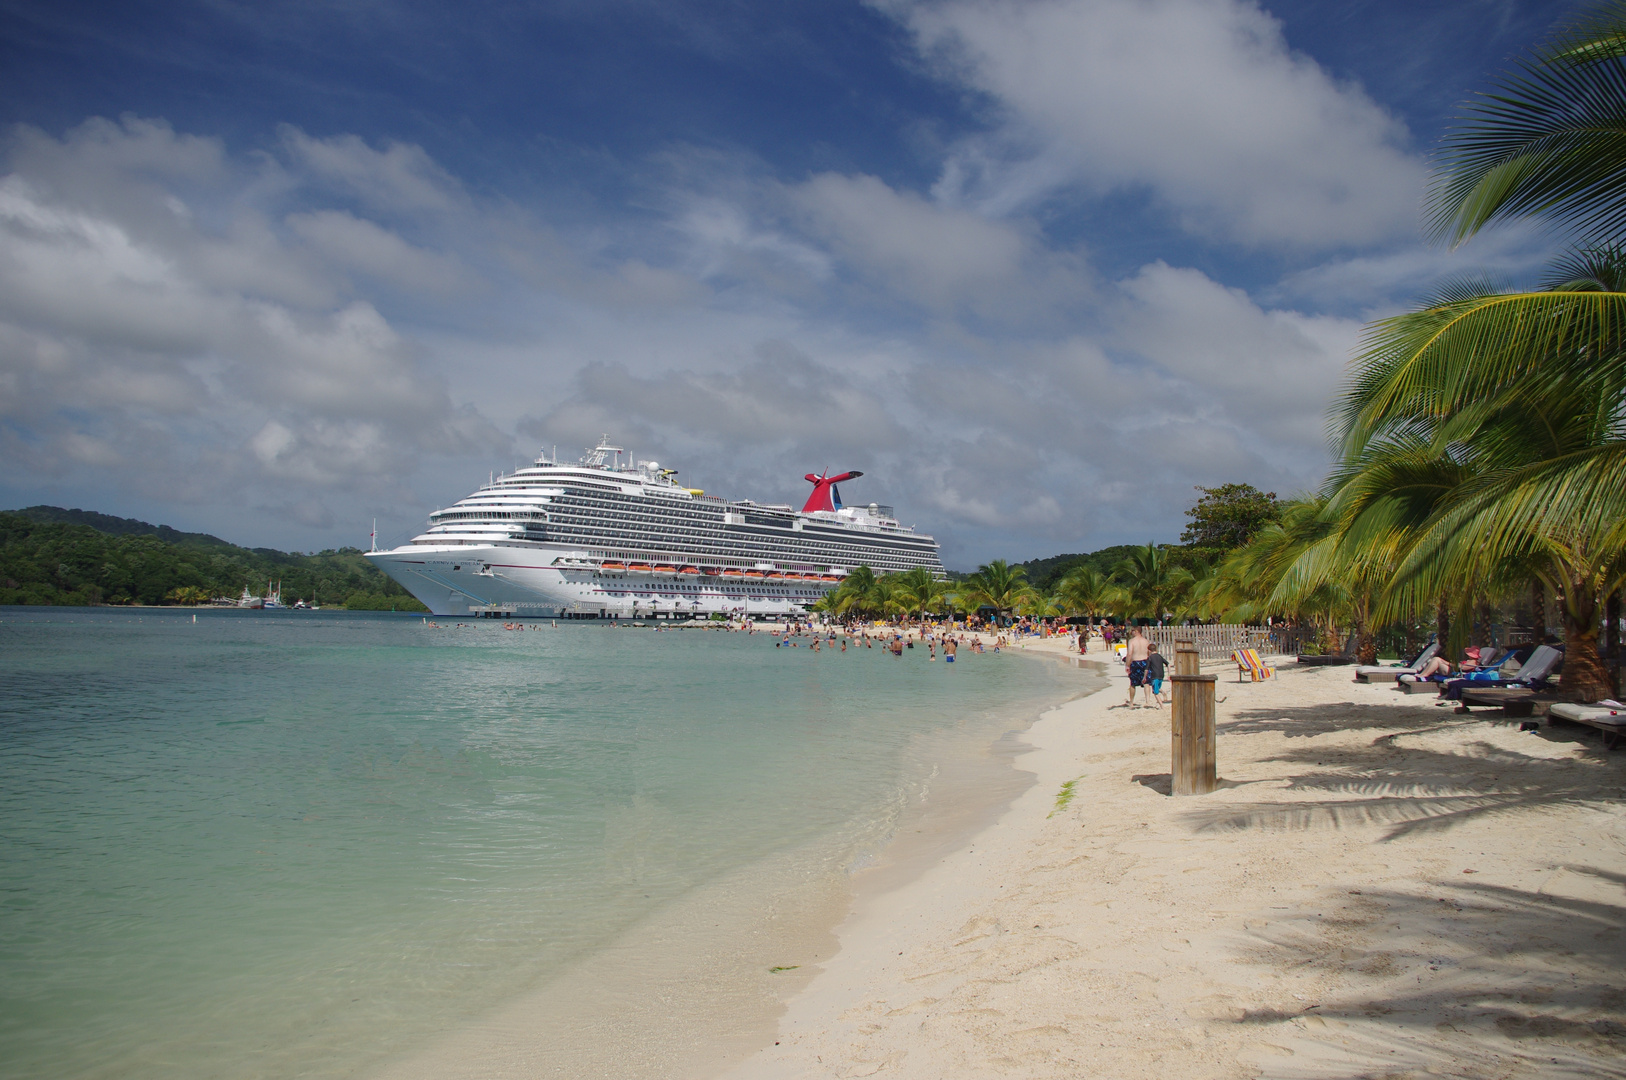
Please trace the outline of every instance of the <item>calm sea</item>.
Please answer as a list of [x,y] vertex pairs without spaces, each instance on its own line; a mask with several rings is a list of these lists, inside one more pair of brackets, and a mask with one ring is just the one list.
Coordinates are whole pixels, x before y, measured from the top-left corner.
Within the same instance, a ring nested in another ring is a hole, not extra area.
[[353,613],[165,612],[0,608],[0,1075],[7,1077],[337,1077],[410,1049],[414,1040],[530,989],[705,883],[787,853],[828,866],[855,866],[873,855],[945,747],[985,745],[1077,687],[1076,675],[1015,656],[965,656],[952,668],[913,649],[898,661],[878,648],[837,653],[775,648],[768,636],[567,624],[517,632],[489,623],[435,630],[417,616]]

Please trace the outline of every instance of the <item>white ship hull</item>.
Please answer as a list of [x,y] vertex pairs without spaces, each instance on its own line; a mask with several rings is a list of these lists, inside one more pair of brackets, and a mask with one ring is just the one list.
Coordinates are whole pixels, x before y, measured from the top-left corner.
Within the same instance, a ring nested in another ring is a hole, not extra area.
[[553,561],[572,553],[552,548],[465,545],[434,547],[421,545],[368,554],[371,561],[439,616],[472,616],[503,612],[519,616],[629,618],[706,617],[714,613],[759,618],[800,614],[838,584],[833,582],[762,578],[745,580],[701,575],[652,574],[554,566]]

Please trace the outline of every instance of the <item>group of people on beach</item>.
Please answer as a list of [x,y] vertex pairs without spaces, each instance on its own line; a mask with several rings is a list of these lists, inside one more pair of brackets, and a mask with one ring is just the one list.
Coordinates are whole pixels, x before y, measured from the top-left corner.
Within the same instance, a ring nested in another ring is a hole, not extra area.
[[[829,627],[819,628],[793,624],[780,634],[774,644],[776,648],[808,647],[814,652],[826,650],[847,652],[850,640],[854,649],[879,647],[898,658],[921,644],[925,646],[929,661],[937,661],[939,650],[945,663],[954,663],[962,649],[979,654],[985,650],[980,636],[926,627],[916,628],[912,636],[907,628],[887,628],[874,631]],[[992,651],[1000,652],[997,639]],[[806,642],[799,640],[804,636],[811,638]]]

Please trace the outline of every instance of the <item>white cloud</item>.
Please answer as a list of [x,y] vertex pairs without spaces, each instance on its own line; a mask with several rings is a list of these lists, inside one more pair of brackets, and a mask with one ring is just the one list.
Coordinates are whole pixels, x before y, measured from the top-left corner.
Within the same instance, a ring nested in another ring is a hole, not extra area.
[[1415,229],[1425,180],[1425,164],[1407,149],[1407,132],[1357,86],[1337,82],[1308,57],[1288,49],[1279,22],[1250,0],[958,0],[943,4],[902,1],[882,5],[903,21],[942,76],[986,94],[996,105],[997,129],[987,137],[968,140],[951,155],[938,194],[1002,214],[1072,183],[1097,193],[1145,187],[1192,231],[1250,244],[1307,247],[1373,243]]
[[1025,315],[1065,296],[1075,303],[1083,288],[1071,259],[1045,250],[1035,234],[1014,221],[993,220],[967,210],[939,205],[912,193],[894,189],[874,176],[822,173],[785,191],[802,228],[828,246],[844,267],[898,295],[940,310],[965,305],[983,314]]
[[[95,120],[57,140],[24,128],[0,184],[0,458],[14,475],[107,485],[174,499],[230,497],[298,507],[309,522],[323,519],[321,497],[411,500],[402,484],[425,455],[452,458],[504,449],[508,440],[469,405],[455,403],[425,353],[370,301],[347,298],[351,270],[417,295],[452,292],[467,283],[458,259],[409,244],[374,222],[331,208],[282,212],[272,194],[287,197],[289,173],[264,186],[262,169],[226,158],[216,141],[178,136],[162,123],[126,119],[120,126]],[[405,169],[419,153],[395,155]]]
[[1316,461],[1328,407],[1360,337],[1360,323],[1347,319],[1260,308],[1244,291],[1224,287],[1197,270],[1173,268],[1159,261],[1146,267],[1121,285],[1131,302],[1120,313],[1118,340],[1162,373],[1183,381],[1192,389],[1192,402],[1222,407],[1225,422],[1248,429],[1261,442],[1310,453]]
[[368,220],[360,219],[345,211],[326,210],[291,214],[285,219],[291,231],[332,263],[403,287],[417,293],[443,295],[465,291],[472,283],[469,275],[456,258],[427,251],[409,244],[398,235]]
[[296,167],[321,180],[354,194],[375,209],[391,212],[453,211],[466,203],[459,183],[419,146],[388,141],[380,151],[356,135],[343,135],[325,139],[312,137],[290,124],[279,128],[282,145]]

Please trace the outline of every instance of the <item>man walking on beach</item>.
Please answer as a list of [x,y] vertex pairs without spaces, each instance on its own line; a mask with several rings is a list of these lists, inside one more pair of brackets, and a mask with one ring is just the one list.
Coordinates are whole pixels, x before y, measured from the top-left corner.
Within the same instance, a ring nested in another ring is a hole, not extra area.
[[1129,679],[1129,692],[1126,706],[1134,706],[1136,688],[1148,684],[1147,663],[1150,653],[1149,644],[1140,627],[1136,626],[1127,643],[1125,655],[1126,669]]

